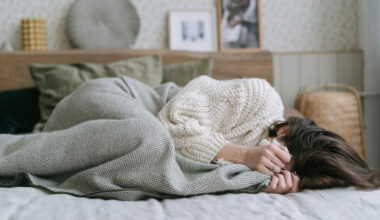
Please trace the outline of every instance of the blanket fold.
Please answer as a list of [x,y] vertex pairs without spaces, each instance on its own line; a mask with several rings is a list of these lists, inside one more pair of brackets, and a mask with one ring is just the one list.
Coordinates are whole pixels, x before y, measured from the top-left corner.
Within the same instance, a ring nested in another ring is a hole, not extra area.
[[145,199],[152,197],[161,199],[210,193],[231,192],[247,192],[254,193],[270,183],[270,177],[259,172],[250,170],[247,166],[236,164],[226,165],[208,164],[191,160],[176,153],[174,147],[172,138],[164,126],[156,117],[160,109],[180,90],[175,84],[167,83],[153,89],[137,81],[127,77],[97,79],[82,84],[77,90],[60,102],[51,116],[45,127],[44,132],[38,134],[16,135],[0,135],[0,185],[5,187],[25,185],[38,187],[57,193],[68,193],[76,196],[93,197],[108,199],[129,200]]

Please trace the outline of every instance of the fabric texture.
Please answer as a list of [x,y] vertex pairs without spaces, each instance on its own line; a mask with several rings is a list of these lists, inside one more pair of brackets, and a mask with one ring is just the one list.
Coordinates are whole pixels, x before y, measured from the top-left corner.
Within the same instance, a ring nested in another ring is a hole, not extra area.
[[[40,112],[41,112],[42,125],[48,120],[54,108],[64,97],[68,95],[81,85],[84,82],[93,79],[103,77],[128,76],[141,81],[152,87],[158,86],[161,82],[162,78],[162,65],[161,56],[153,55],[132,59],[124,60],[108,64],[83,63],[65,64],[33,64],[29,66],[29,68],[36,86],[40,92],[39,103]],[[40,123],[37,127],[41,127]]]
[[68,193],[72,195],[110,199],[129,200],[145,199],[149,197],[162,198],[170,198],[208,193],[235,192],[246,192],[255,193],[270,182],[270,177],[240,164],[234,164],[223,166],[207,163],[203,163],[186,158],[176,153],[173,141],[168,131],[156,116],[160,110],[178,91],[178,87],[171,83],[167,83],[153,89],[138,81],[127,77],[97,79],[84,83],[74,92],[62,100],[54,111],[45,127],[44,132],[26,135],[0,135],[0,186],[34,186],[58,193]]
[[276,121],[284,120],[283,115],[284,108],[280,97],[271,85],[265,80],[256,78],[228,80],[222,81],[213,79],[207,76],[201,76],[193,80],[172,99],[169,102],[159,113],[159,118],[165,125],[173,138],[176,149],[179,153],[186,157],[202,162],[211,162],[217,154],[226,144],[230,143],[243,145],[249,147],[256,147],[260,140],[268,136],[268,127]]
[[229,193],[218,195],[203,195],[173,199],[166,199],[162,200],[150,199],[142,201],[123,201],[81,198],[59,194],[53,195],[45,191],[28,187],[17,187],[15,188],[0,188],[0,203],[2,207],[0,214],[0,220],[50,220],[54,219],[77,220],[85,219],[94,220],[118,220],[127,219],[150,220],[160,219],[175,220],[257,220],[318,220],[378,220],[380,215],[380,189],[371,191],[365,190],[357,190],[352,187],[317,190],[304,190],[298,193],[280,194],[265,193],[251,194],[241,193],[237,194]]
[[173,82],[179,86],[183,87],[192,80],[199,76],[204,75],[211,76],[213,69],[213,58],[208,56],[207,58],[199,59],[183,63],[165,65],[163,68],[163,78],[162,82]]
[[0,133],[16,134],[21,133],[27,133],[31,132],[34,126],[40,119],[40,115],[38,105],[38,99],[39,93],[37,89],[33,88],[28,88],[26,89],[21,89],[2,92],[0,94]]
[[140,20],[135,8],[128,0],[77,0],[73,5],[68,14],[67,23],[68,36],[75,46],[79,48],[91,48],[89,49],[102,48],[107,49],[114,48],[118,49],[123,48],[129,48],[134,42],[139,32],[140,26]]

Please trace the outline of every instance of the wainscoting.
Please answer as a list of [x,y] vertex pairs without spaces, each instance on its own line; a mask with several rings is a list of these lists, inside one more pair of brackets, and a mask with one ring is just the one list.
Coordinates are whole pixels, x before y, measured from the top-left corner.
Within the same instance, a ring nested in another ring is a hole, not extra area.
[[274,81],[274,85],[276,89],[280,94],[285,104],[293,107],[298,90],[304,86],[328,82],[339,82],[351,85],[361,91],[363,90],[363,54],[359,51],[353,51],[355,52],[307,53],[273,53]]

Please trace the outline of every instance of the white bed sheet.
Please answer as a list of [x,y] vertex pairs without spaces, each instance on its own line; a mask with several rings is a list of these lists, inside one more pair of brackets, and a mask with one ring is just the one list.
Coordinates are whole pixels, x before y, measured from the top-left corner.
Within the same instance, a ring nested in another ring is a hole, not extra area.
[[303,192],[284,195],[262,193],[256,194],[240,194],[206,195],[196,196],[188,198],[174,199],[160,201],[153,199],[142,201],[122,201],[80,198],[62,194],[50,194],[38,189],[27,187],[19,187],[15,188],[0,188],[0,220],[32,219],[40,220],[63,219],[85,219],[98,220],[110,219],[114,220],[121,219],[195,219],[199,220],[208,219],[323,219],[380,219],[380,190],[372,191],[360,191],[352,188],[321,190],[307,190]]

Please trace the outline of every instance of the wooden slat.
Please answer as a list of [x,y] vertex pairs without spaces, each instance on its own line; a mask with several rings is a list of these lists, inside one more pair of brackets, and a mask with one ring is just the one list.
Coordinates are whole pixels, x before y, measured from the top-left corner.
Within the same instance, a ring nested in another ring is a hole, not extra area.
[[309,85],[317,84],[319,76],[318,73],[319,68],[318,63],[318,55],[314,54],[306,54],[304,55],[300,55],[299,58],[300,71],[299,74],[299,86],[302,87]]
[[354,86],[356,77],[357,71],[357,67],[356,69],[355,65],[359,65],[354,61],[356,59],[355,58],[354,54],[348,53],[350,54],[338,54],[337,57],[337,78],[338,82],[340,82]]
[[0,53],[0,91],[20,88],[33,87],[34,85],[28,70],[28,65],[32,63],[69,63],[82,62],[105,63],[152,54],[162,54],[164,64],[178,63],[200,58],[211,56],[214,58],[214,64],[213,77],[217,79],[225,79],[249,77],[257,77],[266,79],[268,82],[273,83],[273,76],[272,57],[270,52],[265,51],[255,52],[233,53],[214,52],[210,53],[192,52],[161,50],[69,50],[65,51],[24,52],[26,51]]
[[363,64],[363,58],[362,54],[352,54],[352,62],[353,66],[352,71],[352,80],[353,78],[352,85],[361,92],[363,89],[363,73],[364,69]]
[[281,69],[282,71],[281,64],[281,55],[274,55],[273,58],[273,77],[274,85],[275,89],[279,92],[281,91]]

